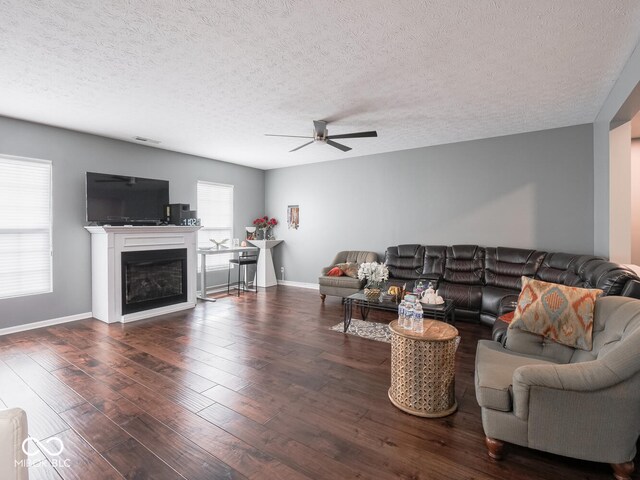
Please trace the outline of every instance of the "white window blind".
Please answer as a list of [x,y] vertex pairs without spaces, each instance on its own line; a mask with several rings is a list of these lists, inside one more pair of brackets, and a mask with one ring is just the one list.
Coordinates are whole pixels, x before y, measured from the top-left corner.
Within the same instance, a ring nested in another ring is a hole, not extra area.
[[[197,186],[197,213],[203,227],[198,234],[198,248],[207,248],[215,246],[209,239],[213,238],[217,241],[228,239],[224,246],[231,247],[233,232],[233,197],[234,189],[233,185],[227,185],[198,181]],[[232,254],[207,255],[207,270],[228,268],[228,262]]]
[[0,155],[0,298],[46,293],[52,292],[51,204],[51,162]]

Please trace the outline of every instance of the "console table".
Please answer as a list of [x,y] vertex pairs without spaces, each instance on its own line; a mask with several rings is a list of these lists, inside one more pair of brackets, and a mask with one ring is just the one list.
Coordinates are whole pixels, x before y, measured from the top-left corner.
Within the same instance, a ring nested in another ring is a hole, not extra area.
[[260,249],[260,253],[258,259],[256,278],[258,287],[268,287],[277,285],[277,279],[272,257],[271,249],[282,243],[282,240],[247,240],[247,242]]
[[251,251],[256,251],[257,247],[234,247],[230,248],[215,249],[213,248],[205,249],[201,248],[197,250],[197,254],[200,255],[201,268],[200,275],[200,283],[201,287],[199,296],[197,298],[204,301],[215,302],[217,299],[208,298],[206,295],[206,255],[213,255],[229,253],[237,253]]

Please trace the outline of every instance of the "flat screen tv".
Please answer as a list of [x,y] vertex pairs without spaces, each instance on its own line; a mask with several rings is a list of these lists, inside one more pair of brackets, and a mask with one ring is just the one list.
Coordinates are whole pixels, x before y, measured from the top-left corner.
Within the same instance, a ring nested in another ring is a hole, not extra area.
[[159,224],[164,218],[164,205],[169,203],[169,181],[119,175],[86,172],[86,190],[87,222],[102,225],[125,225],[129,224],[148,225]]

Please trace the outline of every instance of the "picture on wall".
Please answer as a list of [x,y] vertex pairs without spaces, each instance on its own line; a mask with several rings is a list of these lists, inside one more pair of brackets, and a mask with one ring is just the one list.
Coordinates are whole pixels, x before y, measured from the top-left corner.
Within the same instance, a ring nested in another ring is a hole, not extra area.
[[299,205],[289,205],[287,213],[288,229],[299,229]]

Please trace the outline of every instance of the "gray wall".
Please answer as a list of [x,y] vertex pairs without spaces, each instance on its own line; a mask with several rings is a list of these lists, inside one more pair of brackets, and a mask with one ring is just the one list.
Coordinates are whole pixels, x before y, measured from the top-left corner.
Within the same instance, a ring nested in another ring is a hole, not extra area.
[[[640,81],[640,43],[635,49],[604,103],[593,125],[594,159],[593,167],[594,174],[594,252],[599,255],[609,256],[609,213],[610,205],[609,198],[610,194],[609,183],[609,136],[610,124],[618,112]],[[626,114],[626,121],[630,120],[638,109],[634,108]]]
[[[85,229],[85,171],[93,171],[163,179],[170,181],[170,200],[174,203],[189,203],[195,208],[197,179],[234,185],[234,236],[243,238],[245,226],[264,211],[264,171],[260,170],[76,132],[7,118],[0,116],[0,153],[49,160],[53,162],[53,293],[0,300],[0,328],[67,316],[91,311],[90,240],[89,234]],[[226,273],[210,276],[209,284],[226,283]]]
[[[281,221],[274,234],[285,242],[273,251],[278,279],[281,265],[285,267],[285,280],[316,283],[320,268],[329,264],[336,252],[349,249],[375,251],[382,254],[387,246],[408,243],[452,245],[468,243],[489,246],[507,246],[582,253],[593,253],[593,127],[589,124],[578,126],[409,150],[310,165],[266,171],[266,213]],[[300,230],[288,230],[286,224],[287,204],[300,204]]]

